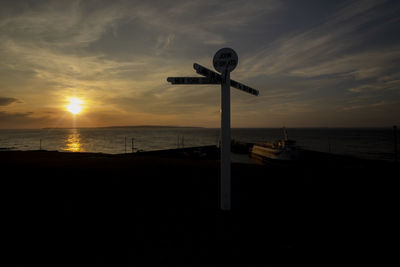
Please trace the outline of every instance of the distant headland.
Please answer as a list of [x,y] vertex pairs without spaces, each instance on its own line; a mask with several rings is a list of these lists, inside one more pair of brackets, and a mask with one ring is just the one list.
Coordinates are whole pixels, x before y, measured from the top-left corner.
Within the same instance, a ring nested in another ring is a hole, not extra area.
[[[128,125],[124,126],[120,125],[122,126],[112,126],[94,127],[75,127],[78,128],[92,128],[96,129],[113,128],[203,128],[205,127],[189,126],[184,126],[166,125]],[[70,127],[44,127],[46,128],[41,128],[44,129],[70,129]]]
[[136,126],[117,126],[99,127],[94,127],[97,128],[203,128],[205,127],[187,126],[183,126],[165,125],[140,125]]

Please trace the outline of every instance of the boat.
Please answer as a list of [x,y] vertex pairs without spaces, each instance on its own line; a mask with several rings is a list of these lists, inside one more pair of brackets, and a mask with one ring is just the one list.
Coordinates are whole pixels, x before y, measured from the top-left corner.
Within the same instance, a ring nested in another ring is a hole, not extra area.
[[292,163],[296,162],[299,158],[299,152],[300,152],[295,140],[288,139],[286,128],[283,128],[283,139],[278,140],[274,142],[270,142],[258,143],[254,144],[250,151],[250,157],[262,163],[276,163],[281,164]]

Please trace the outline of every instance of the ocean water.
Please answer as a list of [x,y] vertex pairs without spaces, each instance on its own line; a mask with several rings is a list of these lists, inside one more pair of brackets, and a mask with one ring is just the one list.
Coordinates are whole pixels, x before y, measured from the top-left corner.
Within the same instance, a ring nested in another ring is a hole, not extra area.
[[[123,127],[121,128],[89,128],[67,129],[43,129],[21,130],[0,130],[0,150],[36,150],[40,149],[75,152],[97,152],[115,154],[132,152],[132,138],[134,150],[142,150],[146,151],[175,148],[182,144],[186,147],[218,144],[220,133],[220,129],[202,128],[146,127]],[[394,132],[392,128],[386,128],[299,128],[287,129],[289,138],[296,140],[300,147],[317,151],[351,155],[364,158],[387,160],[394,160]],[[282,138],[282,130],[275,128],[264,128],[260,129],[252,128],[233,128],[231,132],[232,139],[248,142],[261,142],[272,141]]]

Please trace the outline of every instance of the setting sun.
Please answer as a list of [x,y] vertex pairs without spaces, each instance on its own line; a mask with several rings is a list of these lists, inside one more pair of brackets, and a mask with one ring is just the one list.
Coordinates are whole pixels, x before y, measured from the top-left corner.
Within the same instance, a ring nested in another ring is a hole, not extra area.
[[75,98],[71,98],[69,101],[69,105],[67,106],[67,110],[73,114],[77,114],[81,112],[82,110],[82,100]]

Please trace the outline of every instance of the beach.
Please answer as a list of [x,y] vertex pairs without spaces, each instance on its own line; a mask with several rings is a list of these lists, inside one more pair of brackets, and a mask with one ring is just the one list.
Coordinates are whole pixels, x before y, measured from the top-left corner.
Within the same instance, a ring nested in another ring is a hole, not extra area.
[[383,262],[395,247],[385,239],[393,235],[396,191],[393,185],[400,166],[394,162],[365,160],[321,154],[309,156],[307,163],[296,166],[268,166],[232,163],[232,211],[219,210],[219,161],[215,159],[202,159],[152,154],[129,154],[73,153],[50,151],[1,151],[0,156],[4,202],[3,218],[7,245],[13,262],[21,266],[39,263],[46,265],[111,265],[121,266],[141,264],[205,266],[243,264],[247,266],[258,265],[281,265],[297,263],[330,263],[371,261]]

